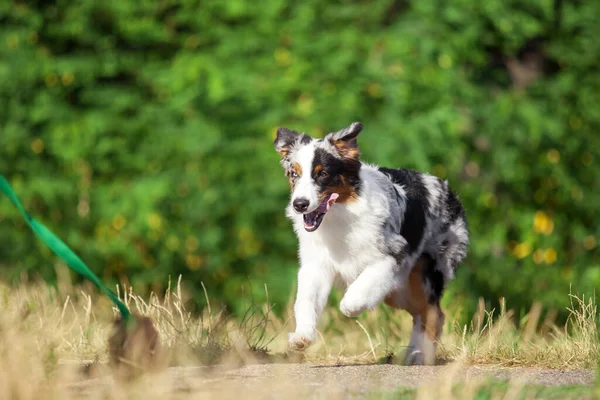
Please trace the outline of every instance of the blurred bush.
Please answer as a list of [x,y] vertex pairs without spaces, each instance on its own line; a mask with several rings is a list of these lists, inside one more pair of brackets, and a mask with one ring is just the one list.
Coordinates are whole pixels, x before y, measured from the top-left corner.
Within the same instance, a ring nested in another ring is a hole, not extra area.
[[[316,1],[289,2],[270,0],[257,5],[246,1],[28,1],[11,0],[0,3],[0,170],[9,178],[31,212],[49,225],[107,280],[130,282],[138,290],[163,288],[169,276],[182,275],[202,304],[201,280],[211,296],[237,309],[252,283],[256,300],[264,300],[263,282],[268,285],[270,299],[281,306],[289,300],[296,270],[296,239],[283,214],[289,191],[271,144],[277,127],[283,125],[319,136],[359,119],[367,126],[360,138],[364,159],[387,166],[416,168],[448,179],[467,207],[473,240],[469,256],[446,300],[472,305],[480,295],[493,302],[503,295],[511,307],[528,307],[534,299],[552,308],[565,306],[570,283],[580,293],[600,286],[599,228],[600,122],[600,3],[562,0],[526,1]],[[8,280],[27,274],[55,280],[54,258],[32,235],[5,199],[0,200],[1,273]]]

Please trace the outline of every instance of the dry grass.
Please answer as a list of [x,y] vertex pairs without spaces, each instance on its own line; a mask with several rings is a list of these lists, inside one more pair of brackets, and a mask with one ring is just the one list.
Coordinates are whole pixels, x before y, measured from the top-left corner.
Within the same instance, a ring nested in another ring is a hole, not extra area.
[[[93,297],[80,290],[66,295],[44,285],[30,285],[19,287],[0,286],[0,399],[9,399],[64,398],[81,395],[75,388],[82,379],[106,376],[104,364],[107,358],[107,340],[114,311],[104,297]],[[457,326],[449,316],[438,353],[441,359],[459,364],[490,364],[506,366],[531,366],[560,369],[590,369],[596,365],[600,348],[598,341],[598,311],[594,300],[571,296],[570,318],[567,326],[555,326],[548,320],[540,322],[541,309],[536,304],[517,329],[512,313],[503,307],[497,313],[482,306],[469,326]],[[186,296],[179,281],[160,298],[154,295],[145,300],[129,291],[121,296],[132,309],[153,319],[170,358],[171,365],[183,366],[223,364],[227,365],[271,361],[284,361],[288,332],[294,327],[289,316],[281,319],[274,316],[269,307],[250,304],[247,313],[236,320],[227,316],[223,310],[207,307],[201,315],[194,315],[185,309]],[[408,316],[382,307],[357,319],[344,318],[337,309],[328,309],[323,317],[319,340],[307,351],[305,361],[324,364],[364,363],[382,362],[400,358],[410,336],[412,323]],[[142,380],[133,385],[111,385],[98,396],[104,398],[129,398],[135,393],[137,397],[165,397],[176,389],[172,376],[163,374],[150,380]],[[81,368],[83,360],[94,361],[92,367]]]
[[[481,300],[479,309],[468,326],[452,322],[460,319],[457,314],[448,313],[438,352],[438,361],[443,362],[459,360],[467,364],[490,364],[508,367],[513,366],[533,366],[554,369],[587,369],[595,367],[600,349],[598,338],[598,311],[595,299],[570,295],[569,322],[564,326],[555,325],[550,316],[540,322],[541,310],[540,304],[534,304],[529,313],[517,324],[512,311],[507,310],[503,302],[500,310],[486,310]],[[412,328],[412,319],[407,314],[382,307],[357,319],[347,319],[336,309],[328,309],[324,317],[324,330],[321,334],[321,340],[311,347],[308,353],[309,358],[316,361],[346,362],[363,360],[369,362],[388,358],[401,359],[408,342]]]

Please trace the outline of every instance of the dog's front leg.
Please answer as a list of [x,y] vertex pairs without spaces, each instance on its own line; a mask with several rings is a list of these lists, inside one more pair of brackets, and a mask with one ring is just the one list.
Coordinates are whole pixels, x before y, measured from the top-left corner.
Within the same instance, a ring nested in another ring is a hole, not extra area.
[[345,316],[352,317],[358,316],[364,311],[373,309],[384,300],[386,296],[399,287],[402,283],[400,271],[396,259],[390,256],[386,256],[366,268],[349,286],[340,304],[340,309]]
[[298,274],[298,287],[297,296],[294,308],[296,323],[296,328],[295,332],[289,334],[289,345],[290,349],[297,351],[305,350],[316,338],[316,328],[318,319],[326,304],[333,282],[333,274],[329,269],[316,263],[308,263],[302,265]]

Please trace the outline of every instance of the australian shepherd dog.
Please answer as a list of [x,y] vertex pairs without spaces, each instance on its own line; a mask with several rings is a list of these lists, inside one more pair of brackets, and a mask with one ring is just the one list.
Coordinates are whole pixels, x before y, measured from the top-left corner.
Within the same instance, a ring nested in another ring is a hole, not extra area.
[[360,161],[357,137],[364,126],[360,123],[353,123],[348,127],[319,139],[285,128],[278,129],[274,144],[291,187],[291,198],[286,213],[291,220],[299,241],[299,259],[298,288],[294,309],[296,328],[289,336],[289,349],[300,351],[308,347],[315,339],[318,319],[324,308],[333,284],[341,284],[346,290],[340,304],[341,313],[349,317],[355,317],[383,302],[392,307],[406,310],[412,315],[414,324],[405,361],[408,365],[434,364],[436,347],[444,322],[444,315],[440,307],[440,298],[447,283],[454,278],[457,267],[466,255],[469,237],[464,210],[456,195],[449,190],[447,182],[431,175],[407,169],[390,169],[364,163]]

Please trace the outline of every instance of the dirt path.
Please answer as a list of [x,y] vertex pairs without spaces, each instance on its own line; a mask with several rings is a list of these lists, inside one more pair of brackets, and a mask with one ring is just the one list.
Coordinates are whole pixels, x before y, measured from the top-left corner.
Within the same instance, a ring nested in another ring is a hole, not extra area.
[[[163,377],[153,381],[157,383],[160,379],[171,388],[170,392],[179,393],[181,398],[217,398],[221,399],[260,398],[286,399],[311,398],[350,398],[358,395],[376,392],[391,392],[400,387],[417,387],[423,385],[450,385],[457,382],[485,377],[516,380],[543,385],[592,385],[596,374],[592,371],[566,371],[528,368],[470,367],[445,366],[429,367],[409,367],[394,365],[359,365],[325,366],[305,364],[262,364],[250,365],[239,368],[213,367],[178,367],[170,368]],[[105,377],[80,383],[76,385],[85,392],[94,391],[100,386],[111,385],[111,380]]]

